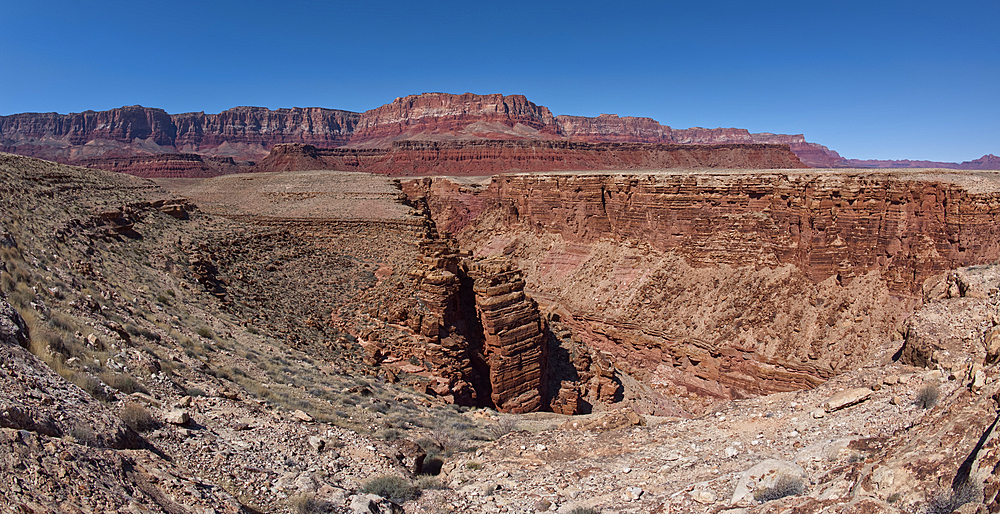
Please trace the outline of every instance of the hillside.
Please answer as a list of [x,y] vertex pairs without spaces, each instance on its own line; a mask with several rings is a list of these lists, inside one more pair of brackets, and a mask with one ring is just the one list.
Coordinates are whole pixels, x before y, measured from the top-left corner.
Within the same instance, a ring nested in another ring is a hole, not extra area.
[[1000,185],[995,172],[666,169],[626,173],[570,172],[402,180],[376,174],[316,170],[233,174],[211,178],[148,179],[0,153],[0,382],[9,393],[0,407],[0,512],[90,511],[193,512],[599,512],[896,512],[996,510],[999,485],[995,439],[1000,346],[1000,249],[996,235]]

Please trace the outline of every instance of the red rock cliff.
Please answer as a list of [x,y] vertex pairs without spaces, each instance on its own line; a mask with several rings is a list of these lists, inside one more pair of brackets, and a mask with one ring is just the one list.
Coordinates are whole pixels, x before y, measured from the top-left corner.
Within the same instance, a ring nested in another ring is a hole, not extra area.
[[[892,291],[914,293],[925,278],[948,269],[1000,259],[1000,193],[974,190],[968,185],[879,172],[867,173],[825,174],[796,172],[763,174],[507,175],[495,177],[488,188],[472,193],[467,190],[451,201],[428,198],[440,229],[458,233],[468,221],[487,211],[502,213],[508,223],[560,234],[567,241],[593,242],[606,237],[644,241],[659,249],[676,251],[693,263],[743,265],[752,262],[772,266],[793,263],[817,283],[834,275],[844,282],[873,270],[881,271]],[[455,208],[455,202],[467,204],[468,208]],[[446,214],[453,213],[459,217],[450,220]]]

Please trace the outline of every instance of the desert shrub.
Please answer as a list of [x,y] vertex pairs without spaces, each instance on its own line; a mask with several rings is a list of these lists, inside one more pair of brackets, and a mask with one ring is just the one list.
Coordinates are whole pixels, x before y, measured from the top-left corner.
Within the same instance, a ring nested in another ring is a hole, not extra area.
[[200,388],[194,387],[190,387],[192,388],[187,388],[186,391],[187,396],[195,397],[204,396],[205,394],[204,390]]
[[600,511],[598,509],[587,507],[576,507],[570,511],[570,514],[600,514]]
[[122,409],[119,416],[126,425],[138,432],[144,432],[156,429],[160,425],[145,407],[137,403],[129,402]]
[[477,461],[467,461],[465,464],[465,468],[471,470],[479,470],[483,467],[481,463]]
[[98,439],[96,434],[92,428],[82,423],[74,425],[70,430],[69,435],[77,444],[93,447],[98,446]]
[[205,327],[201,327],[197,329],[196,333],[200,336],[206,339],[211,339],[213,338],[213,334],[211,330]]
[[923,512],[926,514],[950,514],[965,504],[982,499],[982,487],[980,484],[967,481],[956,489],[950,489],[939,494],[930,501],[926,506]]
[[455,452],[463,450],[467,448],[467,439],[463,433],[451,430],[433,430],[429,435],[431,440],[445,455],[449,455]]
[[928,409],[934,406],[938,401],[940,394],[938,387],[934,384],[929,384],[922,387],[919,391],[914,403],[924,409]]
[[885,500],[889,503],[892,504],[900,500],[901,498],[901,493],[897,492],[892,494]]
[[800,495],[805,492],[805,485],[801,478],[789,475],[780,475],[771,487],[764,488],[756,490],[754,494],[754,499],[759,502],[765,502],[783,498],[789,496]]
[[311,493],[303,493],[289,497],[289,504],[295,514],[318,514],[322,513],[333,512],[335,506],[331,503],[321,499],[316,498],[315,494]]
[[418,496],[419,490],[403,477],[395,475],[383,475],[371,479],[364,483],[360,491],[369,494],[374,494],[388,499],[398,503],[403,503]]
[[107,396],[103,386],[97,378],[90,374],[85,372],[74,373],[71,380],[75,384],[96,399],[101,400],[106,400]]
[[101,379],[109,386],[125,394],[130,394],[137,392],[148,393],[147,390],[130,376],[125,374],[106,372],[101,375]]
[[501,416],[497,421],[486,426],[484,430],[493,441],[513,431],[517,430],[518,424],[517,417],[508,415],[509,416]]
[[421,475],[417,480],[416,487],[421,490],[435,490],[446,489],[447,487],[441,480],[435,477],[427,475]]
[[52,327],[65,332],[71,332],[75,331],[76,327],[75,323],[72,317],[63,313],[54,310],[50,312],[49,325]]
[[399,440],[404,436],[398,429],[392,428],[385,428],[377,431],[374,435],[377,438],[387,441]]

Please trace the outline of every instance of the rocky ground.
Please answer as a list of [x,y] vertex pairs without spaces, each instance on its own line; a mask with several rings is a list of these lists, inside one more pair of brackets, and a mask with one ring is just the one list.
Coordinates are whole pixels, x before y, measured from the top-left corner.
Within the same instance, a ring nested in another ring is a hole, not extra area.
[[[997,451],[992,428],[998,412],[998,274],[996,266],[973,267],[938,276],[924,284],[923,307],[901,327],[901,355],[845,370],[811,388],[732,400],[709,397],[677,403],[666,416],[627,400],[579,417],[547,413],[501,415],[489,409],[456,406],[414,388],[423,378],[371,363],[357,334],[366,326],[386,325],[378,306],[408,292],[404,274],[421,255],[418,242],[433,225],[403,199],[391,180],[316,173],[286,176],[224,177],[227,183],[172,182],[164,184],[0,154],[0,291],[0,387],[9,392],[0,402],[0,512],[458,512],[949,512],[963,502],[962,512],[995,511]],[[638,376],[615,370],[627,399],[653,389]],[[566,341],[587,339],[550,317]]]

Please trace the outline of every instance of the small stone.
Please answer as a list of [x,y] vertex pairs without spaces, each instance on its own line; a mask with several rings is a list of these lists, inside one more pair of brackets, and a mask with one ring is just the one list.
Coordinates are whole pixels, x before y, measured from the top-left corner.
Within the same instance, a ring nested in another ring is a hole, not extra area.
[[890,398],[890,404],[894,405],[898,405],[897,406],[902,404],[902,399],[899,395],[895,395]]
[[828,412],[832,412],[841,409],[860,403],[870,398],[873,392],[870,388],[856,388],[837,393],[822,404],[823,408]]
[[986,382],[986,376],[982,369],[976,371],[972,382],[969,388],[974,392],[978,392],[985,386]]
[[177,408],[186,408],[191,406],[192,400],[192,396],[184,396],[173,405]]
[[164,418],[165,422],[171,424],[178,425],[182,425],[186,424],[190,420],[190,416],[188,412],[184,410],[180,409],[174,409],[167,413]]
[[640,499],[644,491],[641,487],[627,487],[625,491],[625,498],[630,501],[634,501]]
[[318,436],[314,435],[308,438],[308,442],[311,447],[318,452],[320,452],[324,449],[326,445],[326,441],[322,438]]
[[629,467],[626,467],[622,469],[622,473],[627,474],[631,472],[633,470]]
[[291,412],[291,416],[296,420],[304,422],[310,422],[314,421],[313,417],[301,410],[296,410]]
[[812,417],[818,419],[824,418],[825,416],[825,410],[821,409],[817,409],[813,411],[812,412]]
[[901,384],[907,384],[910,380],[911,376],[909,375],[903,375],[898,378],[898,382]]
[[701,489],[697,489],[693,491],[692,490],[691,495],[692,499],[697,502],[703,504],[710,504],[715,502],[717,498],[713,491]]
[[549,500],[542,498],[544,499],[540,499],[534,503],[533,508],[536,512],[543,512],[549,510],[552,504]]
[[895,385],[899,383],[900,379],[900,377],[896,375],[891,375],[883,378],[883,383],[886,385]]
[[534,447],[534,451],[537,452],[541,452],[546,450],[546,446],[542,444],[536,444]]

